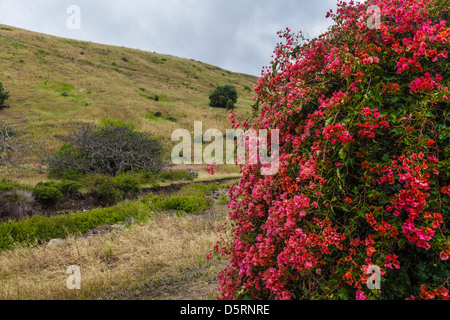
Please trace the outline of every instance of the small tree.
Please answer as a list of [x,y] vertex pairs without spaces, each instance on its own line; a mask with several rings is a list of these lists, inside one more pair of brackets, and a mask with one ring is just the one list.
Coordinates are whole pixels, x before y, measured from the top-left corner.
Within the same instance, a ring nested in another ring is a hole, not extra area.
[[109,122],[99,127],[92,124],[80,124],[69,137],[68,142],[64,144],[60,150],[49,156],[46,160],[51,174],[58,177],[62,177],[67,175],[96,173],[116,176],[120,173],[129,171],[134,172],[144,170],[152,170],[159,169],[162,164],[161,155],[162,147],[160,143],[146,134],[134,130],[131,126],[125,125],[117,125]]
[[222,86],[217,86],[211,93],[209,97],[210,101],[210,105],[211,107],[222,108],[226,108],[230,106],[231,106],[228,102],[230,99],[233,103],[233,109],[234,107],[234,103],[236,103],[238,97],[236,88],[232,85],[224,85]]
[[1,81],[0,84],[0,106],[3,106],[5,101],[9,98],[9,91],[5,91],[3,85]]

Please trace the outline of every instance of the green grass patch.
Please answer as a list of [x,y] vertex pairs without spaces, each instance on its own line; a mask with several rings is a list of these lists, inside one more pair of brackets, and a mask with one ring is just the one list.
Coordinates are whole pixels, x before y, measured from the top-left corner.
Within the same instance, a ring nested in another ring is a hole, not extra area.
[[46,81],[44,85],[44,88],[48,90],[52,90],[59,93],[72,91],[74,88],[74,86],[67,84],[58,82],[54,82]]
[[153,206],[154,211],[182,211],[188,213],[199,213],[211,207],[212,203],[211,199],[201,196],[194,195],[188,196],[182,196],[178,195],[170,196],[161,196],[149,195],[144,197],[145,201],[149,201]]
[[32,189],[28,186],[21,185],[16,182],[11,181],[3,178],[0,182],[0,192],[4,191],[21,190],[25,190],[29,191]]
[[145,119],[152,121],[157,121],[164,120],[164,118],[157,116],[156,116],[153,114],[146,114]]
[[[85,97],[81,94],[76,91],[74,86],[72,85],[60,82],[55,82],[46,80],[43,85],[36,88],[45,94],[48,101],[53,101],[48,95],[50,93],[55,96],[60,97],[64,99],[71,98],[70,102],[79,102],[84,101]],[[60,100],[54,100],[54,102],[58,104]],[[41,97],[37,102],[42,103]]]
[[124,220],[130,212],[127,210],[120,210],[119,206],[112,208],[95,209],[88,212],[78,212],[74,214],[49,217],[45,217],[38,215],[26,220],[17,222],[11,221],[0,223],[0,249],[5,250],[11,249],[18,244],[23,245],[34,245],[46,242],[54,238],[64,238],[69,234],[80,234],[85,233],[94,228],[101,225],[114,224]]
[[99,124],[100,126],[104,126],[108,124],[109,123],[113,124],[115,126],[125,126],[126,124],[122,121],[116,119],[110,118],[102,118],[101,120],[100,118]]
[[186,171],[176,170],[167,170],[169,171],[164,171],[159,173],[157,177],[157,178],[163,182],[167,180],[172,181],[192,181],[196,178],[195,177],[194,175]]
[[159,100],[158,98],[158,101],[163,102],[169,103],[172,102],[176,102],[176,100],[173,100],[166,97],[168,96],[163,95],[162,96],[158,96]]
[[77,60],[82,64],[92,66],[96,65],[94,63],[88,60],[82,59]]
[[206,184],[207,185],[200,183],[194,183],[186,186],[181,189],[177,192],[177,195],[182,196],[206,196],[210,194],[214,191],[218,191],[219,189],[219,185],[215,184],[216,183]]
[[178,120],[174,117],[170,116],[164,116],[164,117],[160,115],[151,114],[147,113],[145,116],[145,119],[152,121],[159,121],[161,120],[166,121],[175,122]]
[[228,196],[223,194],[220,197],[220,199],[216,201],[216,204],[219,205],[227,205],[229,201]]

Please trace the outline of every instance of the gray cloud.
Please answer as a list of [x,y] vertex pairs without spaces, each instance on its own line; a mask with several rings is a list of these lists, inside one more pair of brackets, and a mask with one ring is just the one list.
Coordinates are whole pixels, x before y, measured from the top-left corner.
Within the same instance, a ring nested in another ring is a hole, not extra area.
[[[328,10],[336,7],[336,0],[276,0],[132,0],[0,0],[0,23],[39,32],[65,37],[107,44],[129,47],[193,59],[212,64],[233,71],[259,75],[262,67],[268,65],[272,52],[279,39],[276,32],[287,27],[314,37],[325,31],[332,21],[324,17]],[[65,11],[69,5],[78,5],[81,10],[81,30],[70,30],[65,26],[68,15]]]

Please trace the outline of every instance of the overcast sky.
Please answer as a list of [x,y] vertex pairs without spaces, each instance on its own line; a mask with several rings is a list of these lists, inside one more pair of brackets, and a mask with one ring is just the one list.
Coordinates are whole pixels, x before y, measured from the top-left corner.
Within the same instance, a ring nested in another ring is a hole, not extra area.
[[[277,31],[288,27],[295,31],[300,31],[311,36],[316,36],[326,31],[332,20],[324,18],[329,9],[335,9],[337,0],[109,0],[0,0],[0,23],[38,32],[75,39],[139,49],[193,59],[221,67],[231,71],[251,74],[259,76],[263,66],[268,66],[274,48],[280,39],[276,36]],[[76,27],[75,12],[67,13],[68,7],[74,5],[80,9],[80,29],[69,29],[67,22]]]

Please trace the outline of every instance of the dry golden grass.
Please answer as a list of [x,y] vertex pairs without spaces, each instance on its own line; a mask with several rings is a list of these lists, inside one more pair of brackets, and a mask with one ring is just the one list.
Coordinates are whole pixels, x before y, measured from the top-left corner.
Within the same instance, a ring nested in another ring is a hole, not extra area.
[[[239,97],[235,112],[242,115],[248,115],[251,111],[252,100],[254,93],[251,89],[256,80],[254,76],[234,73],[201,62],[127,48],[103,45],[89,42],[60,38],[7,26],[0,26],[0,79],[6,90],[10,91],[10,98],[6,101],[12,108],[0,110],[0,120],[7,120],[24,140],[35,142],[45,141],[45,147],[41,155],[60,147],[71,130],[70,126],[77,122],[100,122],[109,119],[117,120],[132,125],[138,130],[147,132],[161,141],[166,148],[166,156],[170,156],[170,151],[177,143],[171,141],[171,134],[176,129],[183,128],[193,133],[194,121],[203,121],[203,131],[215,127],[223,132],[230,127],[227,109],[209,109],[209,93],[217,84],[231,84],[236,87]],[[38,171],[29,173],[14,173],[13,178],[34,181],[33,175],[40,178]],[[40,156],[36,154],[29,159],[28,164],[35,165]],[[146,115],[153,115],[158,110],[164,117],[148,119]],[[164,119],[165,115],[175,117],[178,121],[172,122]],[[65,91],[69,96],[62,96]],[[159,101],[154,99],[157,94]]]
[[[171,299],[213,299],[217,296],[216,285],[211,279],[215,278],[223,262],[205,260],[205,255],[210,252],[218,237],[216,230],[222,222],[226,220],[226,210],[222,206],[216,214],[191,215],[182,217],[159,214],[143,225],[136,225],[123,232],[115,231],[104,235],[85,238],[70,237],[65,244],[53,247],[42,246],[31,248],[18,248],[11,251],[0,253],[0,299],[36,299],[43,300],[116,298],[120,299],[139,298],[152,299],[156,298]],[[78,265],[81,270],[81,290],[69,290],[66,285],[69,275],[65,272],[70,265]],[[175,293],[167,295],[158,291],[158,284],[162,284],[170,279]],[[210,283],[198,283],[197,279],[209,279]],[[205,272],[201,275],[197,274],[199,269]],[[176,281],[181,281],[178,289]],[[187,276],[193,273],[192,277]]]
[[[166,143],[170,141],[171,133],[176,128],[192,129],[194,121],[203,121],[205,128],[216,128],[223,130],[229,127],[227,110],[221,109],[209,110],[209,92],[218,84],[232,84],[236,86],[239,96],[236,111],[244,114],[250,112],[253,94],[249,89],[257,79],[253,76],[233,73],[201,62],[127,48],[110,46],[49,36],[12,27],[5,27],[11,30],[0,30],[0,80],[11,94],[8,104],[12,107],[1,112],[0,119],[8,119],[30,140],[46,139],[51,147],[56,147],[61,144],[61,139],[68,134],[67,125],[79,121],[91,121],[98,122],[104,119],[115,119],[134,125],[137,129],[149,132]],[[148,120],[144,117],[157,111],[162,112],[163,116],[174,116],[177,120],[176,124],[165,120]],[[67,97],[62,96],[63,91],[68,93]],[[155,95],[160,97],[159,101],[154,100]]]

